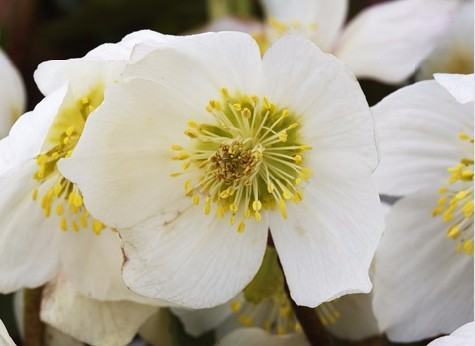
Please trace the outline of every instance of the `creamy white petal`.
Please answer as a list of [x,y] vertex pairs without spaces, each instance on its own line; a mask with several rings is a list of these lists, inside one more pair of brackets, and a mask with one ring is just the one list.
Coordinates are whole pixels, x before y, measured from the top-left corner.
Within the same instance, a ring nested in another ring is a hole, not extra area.
[[[287,107],[301,117],[301,127],[304,139],[307,144],[315,145],[315,155],[319,152],[337,153],[341,152],[359,156],[361,160],[367,164],[369,172],[376,167],[377,155],[374,137],[374,126],[371,114],[363,92],[352,74],[344,65],[332,56],[324,53],[317,47],[309,41],[293,36],[287,36],[275,43],[266,53],[264,57],[265,90],[264,94],[273,102],[282,107]],[[313,150],[308,155],[314,155]]]
[[223,17],[213,21],[205,26],[198,29],[194,32],[200,33],[209,32],[232,31],[238,31],[247,33],[252,34],[261,33],[264,28],[262,23],[256,20],[247,18],[243,19],[231,17]]
[[438,42],[436,47],[425,61],[422,62],[421,67],[417,76],[418,79],[432,79],[433,74],[437,72],[454,73],[468,73],[473,72],[474,56],[474,4],[472,0],[466,1],[459,1],[460,5],[457,10],[456,14],[452,17],[450,26]]
[[45,325],[44,338],[48,346],[84,346],[84,343],[72,337],[49,325]]
[[9,293],[25,287],[37,287],[48,281],[57,273],[59,268],[58,257],[58,237],[60,233],[57,221],[53,218],[45,218],[39,202],[32,201],[32,192],[38,183],[33,179],[35,164],[33,161],[0,176],[0,213],[0,259],[0,292]]
[[66,281],[61,278],[46,287],[43,296],[41,311],[41,319],[45,322],[77,339],[89,344],[106,346],[125,345],[131,341],[143,323],[156,311],[155,307],[125,301],[113,302],[103,302],[87,298],[81,295]]
[[455,242],[446,236],[447,224],[442,223],[441,219],[432,217],[432,210],[439,196],[435,190],[417,192],[402,199],[395,204],[386,218],[386,229],[381,241],[375,260],[374,303],[374,311],[381,327],[392,341],[407,342],[419,340],[451,332],[461,325],[473,320],[473,290],[474,286],[473,265],[473,257],[455,252]]
[[349,155],[326,155],[317,153],[311,164],[313,175],[303,190],[303,202],[288,205],[288,220],[282,220],[279,215],[270,218],[271,233],[294,301],[298,304],[314,307],[349,293],[368,293],[371,288],[368,271],[383,228],[383,218],[378,196],[364,164]]
[[67,86],[64,86],[45,98],[36,106],[34,110],[25,114],[19,118],[10,131],[9,135],[0,141],[0,175],[9,170],[22,165],[33,159],[40,153],[51,125],[59,110],[67,97],[68,90]]
[[256,328],[241,328],[232,332],[219,341],[217,345],[222,346],[245,346],[249,345],[256,346],[305,346],[310,345],[303,334],[292,334],[280,336],[269,334],[262,329]]
[[381,155],[381,161],[375,173],[379,191],[384,194],[397,195],[405,195],[425,186],[431,186],[436,190],[440,181],[447,178],[447,168],[453,166],[465,155],[463,143],[458,139],[459,132],[473,133],[473,106],[468,104],[464,105],[460,104],[435,81],[424,81],[401,89],[388,96],[372,108],[376,123],[379,148]]
[[159,84],[144,80],[137,79],[108,89],[102,106],[90,116],[80,139],[70,159],[61,160],[58,165],[62,174],[70,180],[77,183],[84,197],[86,207],[97,218],[111,227],[129,227],[152,216],[164,206],[183,195],[183,179],[170,177],[170,173],[177,170],[176,161],[172,160],[173,153],[170,148],[172,144],[180,143],[188,138],[182,133],[187,127],[186,123],[193,112],[177,95]]
[[134,78],[138,77],[154,81],[174,91],[182,97],[183,101],[193,105],[197,109],[202,112],[211,99],[219,97],[219,90],[224,87],[228,89],[231,93],[236,91],[245,92],[250,94],[258,92],[261,78],[261,59],[259,49],[254,39],[248,34],[237,32],[216,32],[180,37],[176,37],[166,45],[161,45],[139,62],[129,66],[124,74],[124,78]]
[[338,312],[339,316],[334,324],[329,324],[326,328],[334,335],[341,339],[354,341],[361,340],[377,335],[381,334],[372,307],[372,295],[371,294],[354,294],[346,295],[330,303]]
[[[340,32],[346,17],[348,6],[348,0],[261,0],[264,7],[266,17],[271,20],[274,19],[286,24],[292,24],[296,23],[305,27],[303,34],[314,41],[320,48],[327,51],[331,50]],[[298,34],[298,28],[291,31]]]
[[463,103],[473,102],[474,98],[475,89],[474,76],[473,74],[466,75],[452,74],[435,74],[434,76],[435,80],[449,92],[458,102]]
[[238,294],[255,275],[261,263],[265,250],[267,238],[267,224],[264,219],[259,223],[249,222],[243,234],[237,233],[235,225],[231,226],[228,219],[218,219],[212,215],[205,216],[202,209],[194,205],[185,197],[178,203],[169,202],[169,206],[163,209],[153,218],[130,229],[119,231],[123,240],[126,259],[123,270],[123,277],[128,287],[137,293],[150,297],[158,298],[184,307],[195,308],[206,308],[222,304]]
[[13,64],[8,58],[4,52],[0,49],[0,73],[1,77],[0,86],[0,139],[7,135],[10,128],[14,122],[23,112],[26,105],[26,99],[25,90],[21,76]]
[[15,346],[15,344],[9,335],[2,321],[0,319],[0,341],[2,346]]
[[121,270],[123,259],[120,240],[116,232],[106,228],[98,235],[94,234],[91,229],[83,229],[78,232],[70,231],[60,235],[60,249],[61,271],[64,277],[83,295],[90,298],[107,301],[126,300],[135,301],[141,303],[147,301],[142,297],[138,296],[129,291],[123,282],[121,274]]
[[183,324],[186,332],[193,336],[199,336],[211,330],[216,328],[232,315],[229,303],[225,303],[225,304],[217,306],[213,308],[196,310],[176,308],[171,308],[172,313],[177,316]]
[[431,342],[428,346],[467,346],[475,344],[475,322],[470,322],[460,327],[448,336],[441,337]]
[[457,7],[457,1],[445,0],[397,0],[385,4],[375,5],[363,11],[348,25],[338,43],[334,54],[346,63],[358,77],[372,78],[391,83],[399,83],[413,74],[420,63],[433,50],[444,31],[450,22],[453,10]]

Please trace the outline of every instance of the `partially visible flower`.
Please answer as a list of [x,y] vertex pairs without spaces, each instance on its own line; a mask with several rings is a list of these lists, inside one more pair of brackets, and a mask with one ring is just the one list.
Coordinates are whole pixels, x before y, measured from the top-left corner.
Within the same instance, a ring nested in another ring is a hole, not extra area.
[[428,346],[469,346],[475,344],[475,322],[470,322],[460,327],[448,336],[441,337],[435,340],[428,344]]
[[9,335],[2,321],[0,319],[0,345],[5,346],[15,346],[15,344]]
[[92,116],[72,156],[59,164],[62,174],[79,186],[88,209],[93,215],[120,232],[127,260],[123,269],[123,278],[131,289],[146,296],[159,298],[185,307],[202,308],[222,304],[238,294],[254,277],[264,256],[269,227],[294,300],[301,305],[315,306],[345,294],[370,291],[371,287],[368,271],[382,228],[379,199],[370,179],[377,162],[372,119],[364,95],[350,71],[332,56],[322,53],[312,42],[296,37],[286,37],[275,43],[262,59],[255,41],[247,34],[229,32],[203,34],[181,38],[169,47],[158,49],[127,69],[124,75],[127,80],[107,92],[104,103]]
[[451,332],[459,326],[473,320],[473,290],[474,286],[473,265],[473,124],[473,106],[474,84],[473,75],[435,75],[436,80],[420,82],[397,91],[386,98],[373,108],[379,136],[381,162],[375,174],[382,194],[404,195],[391,209],[386,219],[386,228],[375,258],[374,307],[379,324],[391,340],[402,342],[414,341]]
[[61,271],[84,295],[104,300],[143,299],[131,293],[122,282],[120,273],[122,258],[119,238],[115,232],[90,215],[84,206],[83,199],[78,187],[65,178],[57,169],[56,164],[72,153],[88,118],[102,102],[104,90],[119,79],[121,73],[127,63],[134,44],[145,39],[147,32],[137,33],[117,44],[105,44],[95,49],[82,58],[41,63],[34,75],[39,88],[46,96],[33,111],[25,114],[15,123],[8,137],[0,141],[0,267],[0,292],[11,292],[24,287],[36,287],[52,279]]
[[272,335],[262,329],[256,328],[240,328],[230,333],[220,340],[218,341],[217,345],[222,346],[245,346],[249,345],[258,346],[305,346],[310,345],[303,334],[279,335]]
[[348,4],[348,0],[262,0],[267,20],[267,40],[271,41],[289,32],[301,34],[315,42],[320,48],[333,54],[346,63],[357,77],[372,78],[389,83],[400,83],[415,72],[422,60],[426,58],[436,45],[452,17],[452,12],[459,3],[455,0],[398,0],[369,7],[365,9],[344,26]]
[[82,295],[68,282],[63,278],[59,278],[53,282],[49,283],[44,290],[41,308],[41,320],[66,334],[70,335],[76,339],[91,345],[126,345],[132,340],[142,326],[152,314],[156,312],[158,308],[128,301],[111,301],[107,302],[95,300]]
[[23,82],[19,73],[15,67],[2,50],[0,48],[0,139],[7,135],[11,127],[15,121],[24,111],[26,100],[25,92]]
[[426,60],[422,62],[420,71],[417,77],[420,79],[430,79],[434,73],[438,72],[467,74],[473,73],[474,67],[474,7],[473,0],[466,0],[459,7],[456,14],[452,20],[450,26],[439,40],[436,47]]

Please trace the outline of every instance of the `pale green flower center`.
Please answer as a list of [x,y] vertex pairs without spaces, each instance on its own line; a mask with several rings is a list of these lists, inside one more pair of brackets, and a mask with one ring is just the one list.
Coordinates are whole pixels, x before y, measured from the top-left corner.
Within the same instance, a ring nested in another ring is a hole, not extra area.
[[44,151],[36,157],[37,167],[34,178],[38,183],[38,187],[33,190],[32,195],[33,200],[39,200],[45,217],[49,218],[53,213],[58,217],[61,230],[66,231],[70,229],[77,232],[82,228],[90,227],[96,234],[100,234],[104,226],[100,221],[91,217],[83,204],[83,197],[77,186],[61,175],[57,168],[57,164],[60,159],[70,157],[82,133],[85,123],[91,112],[95,110],[101,103],[103,99],[103,87],[100,86],[91,90],[89,94],[62,108],[52,124],[44,144]]
[[246,219],[253,217],[256,221],[261,221],[261,211],[278,209],[283,217],[287,218],[286,203],[301,201],[302,196],[299,185],[310,176],[310,170],[304,166],[304,153],[311,147],[301,143],[300,118],[285,108],[278,107],[266,98],[244,95],[231,96],[226,89],[222,89],[222,100],[210,100],[207,110],[214,120],[209,123],[199,124],[191,120],[185,133],[190,139],[189,145],[185,148],[179,145],[172,145],[173,159],[183,161],[182,170],[170,174],[174,176],[180,176],[192,169],[198,178],[185,180],[185,195],[192,197],[193,202],[198,205],[204,198],[204,212],[209,215],[214,205],[216,214],[220,217],[230,214],[230,224],[237,222],[237,231],[244,232]]

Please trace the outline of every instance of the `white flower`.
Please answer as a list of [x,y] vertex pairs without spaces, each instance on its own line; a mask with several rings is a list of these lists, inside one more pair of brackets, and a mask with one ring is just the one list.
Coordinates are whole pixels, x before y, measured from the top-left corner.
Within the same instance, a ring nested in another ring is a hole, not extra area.
[[122,276],[129,288],[143,295],[194,308],[211,307],[225,302],[238,294],[257,272],[265,251],[269,227],[294,299],[300,305],[315,306],[344,294],[370,291],[368,269],[382,229],[379,199],[369,178],[377,162],[372,119],[365,98],[353,76],[341,63],[306,40],[295,37],[284,38],[273,45],[262,59],[254,40],[247,34],[227,32],[191,36],[175,41],[175,49],[160,48],[127,70],[125,77],[128,81],[107,91],[103,106],[91,117],[72,157],[59,163],[61,172],[80,187],[89,211],[103,222],[118,229],[123,240],[126,259]]
[[462,2],[451,22],[450,26],[439,40],[436,47],[426,60],[421,65],[420,73],[416,76],[420,79],[430,79],[434,73],[440,72],[453,73],[473,73],[474,55],[474,7],[473,0],[467,0]]
[[0,84],[0,139],[7,135],[12,125],[15,121],[24,111],[26,100],[25,92],[23,83],[19,73],[3,51],[0,48],[0,77],[1,75]]
[[41,320],[66,334],[70,335],[83,342],[94,345],[127,345],[134,337],[140,328],[152,314],[156,312],[158,308],[127,301],[117,301],[103,302],[88,298],[77,292],[72,285],[62,278],[48,284],[44,290],[41,308]]
[[303,334],[279,335],[272,335],[261,329],[257,328],[241,328],[230,333],[219,341],[217,345],[222,346],[244,346],[248,345],[259,346],[305,346],[309,344]]
[[449,336],[441,337],[431,342],[428,346],[469,346],[475,344],[475,322],[471,322],[462,326],[456,330]]
[[405,196],[395,204],[386,219],[386,228],[375,261],[374,308],[380,325],[392,340],[404,342],[422,339],[450,332],[459,326],[473,319],[473,127],[473,76],[449,75],[436,75],[436,80],[420,82],[402,89],[389,96],[373,108],[380,140],[381,162],[376,173],[381,193]]
[[9,335],[2,321],[0,319],[0,344],[3,346],[15,346],[15,344]]
[[434,48],[449,22],[453,11],[458,4],[455,0],[398,0],[369,7],[360,13],[345,26],[348,0],[262,0],[268,24],[268,37],[272,40],[288,32],[299,33],[311,39],[322,49],[332,53],[347,64],[357,77],[377,79],[389,83],[400,83],[415,72],[420,63]]
[[41,64],[34,76],[40,89],[46,96],[33,111],[25,114],[15,124],[7,137],[0,141],[0,228],[0,292],[11,292],[24,287],[34,287],[44,284],[61,272],[85,295],[100,299],[116,300],[134,298],[122,282],[120,272],[122,257],[119,240],[115,232],[105,227],[99,220],[92,218],[84,207],[81,194],[77,187],[62,176],[56,168],[56,163],[71,154],[80,136],[86,120],[94,109],[101,104],[105,88],[116,81],[126,64],[133,46],[140,38],[140,32],[116,45],[105,44],[92,51],[83,58],[63,61],[51,61]]

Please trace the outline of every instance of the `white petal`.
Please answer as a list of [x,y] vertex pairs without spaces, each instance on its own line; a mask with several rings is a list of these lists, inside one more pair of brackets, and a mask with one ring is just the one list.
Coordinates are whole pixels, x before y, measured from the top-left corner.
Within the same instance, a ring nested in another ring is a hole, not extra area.
[[49,325],[45,325],[45,332],[44,339],[47,340],[48,346],[84,346],[84,343],[68,335]]
[[10,128],[19,115],[23,113],[26,103],[26,98],[24,86],[20,74],[4,52],[0,48],[0,73],[1,77],[0,86],[0,139],[7,135]]
[[177,161],[172,160],[173,152],[170,148],[172,144],[179,143],[187,138],[183,133],[190,115],[190,107],[177,96],[157,83],[137,79],[125,83],[121,86],[108,88],[103,104],[89,118],[82,135],[70,159],[61,160],[58,165],[62,174],[70,180],[77,183],[84,196],[85,204],[91,214],[111,227],[129,227],[154,215],[160,209],[183,195],[183,179],[170,177],[170,173],[179,170]]
[[198,33],[210,32],[231,31],[236,31],[243,32],[251,34],[259,33],[263,31],[263,24],[257,20],[249,19],[243,19],[231,17],[223,17],[209,23],[209,24],[194,31]]
[[454,73],[468,73],[473,72],[474,56],[474,5],[473,1],[459,1],[460,4],[455,15],[452,17],[450,26],[438,42],[436,47],[425,61],[422,62],[417,78],[422,79],[432,79],[433,74],[437,72]]
[[188,309],[172,308],[171,310],[180,320],[183,324],[186,332],[191,335],[197,337],[217,327],[225,321],[229,317],[232,315],[229,303],[225,303],[225,304],[217,306],[213,308],[207,309],[192,310]]
[[36,106],[34,110],[25,114],[19,118],[12,128],[9,135],[0,141],[0,174],[21,165],[35,158],[40,152],[51,125],[61,106],[65,101],[68,89],[64,86],[44,99]]
[[335,42],[346,17],[348,5],[348,0],[262,0],[266,17],[270,19],[274,19],[287,24],[298,23],[305,26],[311,26],[310,38],[323,50],[329,51]]
[[436,184],[448,177],[447,168],[453,166],[465,155],[463,143],[457,138],[460,131],[472,133],[473,125],[473,106],[460,104],[435,81],[425,81],[403,88],[388,96],[372,108],[377,126],[377,132],[381,161],[375,173],[379,191],[386,194],[395,195],[404,195],[429,185],[436,189]]
[[314,174],[303,191],[303,202],[288,205],[288,220],[282,220],[279,215],[270,219],[271,232],[293,299],[297,304],[313,307],[346,294],[355,293],[368,293],[371,288],[368,271],[382,231],[383,219],[378,196],[370,180],[370,175],[363,163],[349,156],[330,156],[320,155],[311,166]]
[[161,46],[141,60],[127,68],[123,76],[130,78],[138,77],[151,80],[173,90],[187,102],[193,105],[203,112],[206,106],[211,99],[219,97],[220,88],[227,88],[231,93],[238,91],[252,94],[257,92],[261,78],[261,59],[259,49],[254,39],[248,34],[236,32],[218,32],[178,37]]
[[241,328],[232,332],[219,341],[217,345],[222,346],[245,346],[249,345],[256,346],[304,346],[309,345],[303,334],[292,334],[280,336],[269,334],[262,329],[256,328]]
[[60,233],[56,219],[44,217],[39,201],[33,201],[32,192],[38,183],[33,179],[35,163],[31,162],[20,168],[12,170],[0,177],[0,216],[0,264],[0,292],[9,293],[25,287],[37,287],[49,280],[57,273],[59,267],[58,260],[58,237]]
[[369,170],[373,170],[377,162],[377,155],[374,137],[374,126],[371,114],[363,92],[352,74],[344,65],[332,56],[324,53],[309,41],[293,36],[287,36],[275,43],[264,55],[265,95],[273,102],[283,107],[287,107],[301,117],[303,136],[307,143],[316,146],[315,152],[342,152],[360,156],[361,160],[367,163]]
[[101,300],[113,301],[118,300],[129,300],[139,302],[145,302],[144,298],[136,295],[129,291],[123,282],[121,274],[121,270],[123,259],[120,240],[117,234],[113,231],[106,228],[98,235],[94,234],[90,229],[84,229],[77,232],[70,231],[60,235],[60,241],[61,271],[65,278],[83,295],[90,298]]
[[124,280],[129,288],[138,293],[150,297],[161,299],[184,307],[195,308],[206,308],[222,304],[238,294],[255,275],[262,261],[267,241],[267,224],[264,219],[258,223],[253,221],[248,223],[244,233],[240,234],[236,231],[236,225],[231,226],[228,219],[218,219],[211,215],[205,216],[201,207],[192,205],[187,198],[179,204],[170,204],[168,208],[163,208],[157,216],[131,229],[119,231],[124,242],[124,251],[127,258],[123,271]]
[[386,219],[387,226],[375,259],[374,304],[374,311],[381,327],[392,341],[407,342],[419,340],[450,332],[465,323],[473,320],[473,289],[474,285],[473,266],[473,257],[455,252],[455,242],[446,236],[447,225],[438,218],[432,218],[432,210],[439,196],[436,191],[425,192],[421,191],[404,198],[395,204]]
[[449,74],[435,74],[434,76],[435,80],[449,92],[458,102],[463,103],[473,102],[475,89],[474,88],[474,75],[472,74],[467,75]]
[[349,294],[329,303],[337,310],[340,315],[334,324],[329,324],[326,328],[334,335],[341,339],[348,340],[357,341],[381,334],[372,307],[372,294]]
[[48,285],[44,291],[41,309],[41,317],[43,321],[85,343],[96,345],[125,345],[131,341],[143,323],[156,311],[155,307],[125,301],[117,302],[103,302],[87,298],[79,294],[67,281],[60,279],[53,283]]
[[475,344],[475,322],[471,322],[464,325],[455,330],[451,335],[439,338],[431,342],[428,346],[467,346]]
[[373,78],[390,83],[399,83],[413,74],[420,63],[431,52],[451,20],[452,11],[457,7],[457,1],[437,0],[399,0],[373,6],[363,11],[348,25],[341,38],[335,51],[335,55],[344,61],[358,77]]
[[3,346],[15,346],[15,344],[11,338],[10,337],[2,321],[0,319],[0,344]]

